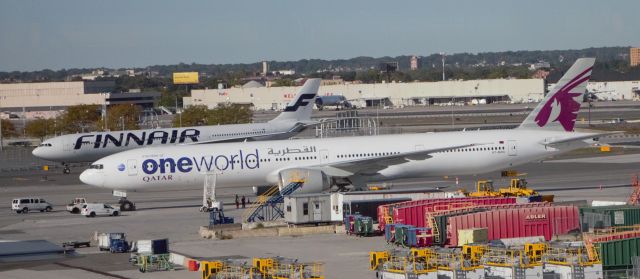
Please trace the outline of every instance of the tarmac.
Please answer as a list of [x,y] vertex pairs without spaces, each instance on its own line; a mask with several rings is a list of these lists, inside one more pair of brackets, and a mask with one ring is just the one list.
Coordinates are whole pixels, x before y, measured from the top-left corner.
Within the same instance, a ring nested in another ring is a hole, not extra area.
[[[122,216],[89,218],[65,212],[65,204],[75,197],[87,197],[90,201],[113,203],[117,200],[107,190],[84,185],[77,179],[81,168],[76,168],[71,175],[47,173],[47,180],[43,179],[43,171],[37,171],[14,177],[0,177],[0,190],[5,200],[0,206],[0,240],[15,240],[44,239],[56,243],[75,240],[87,240],[96,232],[126,232],[129,240],[163,238],[170,238],[170,250],[187,256],[205,258],[230,256],[257,257],[268,257],[279,256],[298,259],[302,262],[324,262],[327,278],[371,278],[375,275],[368,268],[368,251],[388,248],[381,237],[358,238],[339,234],[311,235],[291,237],[267,237],[221,240],[201,239],[198,234],[198,228],[206,224],[208,215],[198,211],[202,197],[202,187],[149,190],[129,193],[129,198],[136,203],[138,210],[133,212],[124,212]],[[585,156],[531,163],[518,168],[519,172],[525,173],[531,187],[546,194],[554,194],[557,200],[589,200],[626,201],[631,193],[630,183],[632,175],[639,171],[640,154],[624,154],[603,157]],[[200,273],[183,270],[149,273],[141,273],[127,262],[128,255],[104,253],[94,247],[77,249],[78,256],[54,261],[46,261],[15,263],[0,263],[0,278],[31,278],[38,275],[53,278],[199,278]],[[387,183],[395,188],[440,188],[447,191],[461,188],[472,189],[474,181],[481,178],[492,179],[497,186],[507,185],[507,180],[494,173],[485,175],[458,177],[456,186],[456,177],[405,180]],[[9,209],[11,197],[39,196],[54,204],[54,211],[49,213],[32,212],[28,214],[17,214]],[[235,192],[255,200],[250,187],[234,189],[220,189],[218,195],[226,204],[224,213],[238,220],[243,210],[232,205]]]
[[[129,240],[164,238],[170,239],[170,251],[196,258],[235,257],[283,257],[297,259],[301,262],[324,262],[326,278],[372,278],[376,275],[369,269],[368,251],[388,249],[382,237],[367,237],[363,238],[334,234],[281,237],[263,237],[221,240],[201,238],[198,233],[199,227],[208,224],[208,214],[198,211],[202,203],[202,186],[147,190],[128,193],[129,199],[136,203],[138,210],[133,212],[123,212],[121,216],[88,218],[66,212],[65,205],[76,197],[85,197],[91,202],[117,203],[117,199],[111,195],[110,190],[83,185],[77,178],[84,166],[74,166],[70,175],[62,175],[60,167],[44,171],[39,167],[47,162],[33,160],[28,149],[0,153],[0,240],[24,240],[43,239],[59,244],[66,241],[86,241],[96,232],[125,232]],[[630,184],[633,175],[639,172],[640,148],[627,148],[624,152],[571,154],[525,165],[516,169],[527,178],[530,187],[544,194],[554,194],[556,201],[596,200],[627,201],[632,190]],[[98,251],[97,247],[76,249],[77,255],[51,260],[6,263],[0,261],[0,278],[200,278],[200,273],[181,270],[163,272],[141,273],[127,261],[129,254],[111,254]],[[460,189],[473,190],[478,179],[492,179],[497,187],[508,186],[508,178],[502,178],[498,172],[474,176],[442,177],[403,180],[376,184],[390,185],[395,189],[411,188],[438,189],[453,191]],[[17,214],[10,209],[11,199],[20,197],[41,197],[54,204],[54,212]],[[238,220],[244,211],[233,206],[235,194],[256,200],[250,187],[219,189],[217,195],[225,204],[225,214]],[[637,117],[637,103],[599,103],[594,114],[603,119],[624,110],[625,119]],[[454,108],[481,118],[486,112],[507,115],[527,110],[527,104],[486,106],[492,111],[468,107]],[[422,108],[407,108],[398,113],[394,110],[363,110],[361,114],[370,117],[379,113],[387,119],[409,117],[413,113],[421,114]],[[418,132],[427,128],[427,122],[409,127],[387,127],[395,132]],[[452,107],[429,107],[435,120],[451,112]],[[315,117],[335,115],[335,111],[323,111]],[[266,120],[277,113],[259,113]]]

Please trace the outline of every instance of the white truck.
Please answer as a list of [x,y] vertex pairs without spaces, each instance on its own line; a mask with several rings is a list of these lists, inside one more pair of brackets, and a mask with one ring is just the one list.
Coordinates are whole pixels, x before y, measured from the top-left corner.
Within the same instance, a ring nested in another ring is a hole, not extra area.
[[74,199],[71,203],[67,205],[67,211],[74,214],[79,214],[84,204],[88,203],[87,202],[86,198],[74,198]]

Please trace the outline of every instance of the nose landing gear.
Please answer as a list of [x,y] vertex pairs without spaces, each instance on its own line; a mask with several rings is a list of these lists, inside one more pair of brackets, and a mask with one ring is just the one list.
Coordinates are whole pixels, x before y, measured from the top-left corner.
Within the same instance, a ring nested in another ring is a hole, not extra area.
[[66,163],[62,163],[64,167],[63,169],[63,173],[66,174],[70,174],[70,169],[68,164]]

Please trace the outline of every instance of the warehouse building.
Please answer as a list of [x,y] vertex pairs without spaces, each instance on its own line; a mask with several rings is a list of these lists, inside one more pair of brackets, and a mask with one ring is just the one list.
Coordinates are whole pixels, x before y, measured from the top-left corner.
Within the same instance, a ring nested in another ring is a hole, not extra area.
[[54,117],[69,106],[94,104],[95,105],[132,104],[140,105],[144,108],[149,108],[153,107],[154,103],[160,96],[160,92],[148,92],[114,93],[116,84],[112,81],[75,81],[73,82],[16,83],[14,84],[0,84],[0,117],[6,118],[12,115],[17,115],[28,119],[37,118],[49,118]]
[[[359,84],[342,84],[321,86],[319,94],[324,96],[337,95],[343,95],[352,103],[358,107],[374,107],[381,106],[388,107],[421,106],[454,103],[471,103],[476,102],[481,103],[504,102],[528,102],[539,101],[544,94],[544,81],[540,79],[494,79],[488,80],[395,83]],[[257,88],[199,89],[191,91],[191,97],[184,97],[184,106],[195,105],[206,105],[210,107],[214,107],[221,103],[231,103],[252,104],[256,110],[281,110],[295,96],[298,87],[259,87]]]

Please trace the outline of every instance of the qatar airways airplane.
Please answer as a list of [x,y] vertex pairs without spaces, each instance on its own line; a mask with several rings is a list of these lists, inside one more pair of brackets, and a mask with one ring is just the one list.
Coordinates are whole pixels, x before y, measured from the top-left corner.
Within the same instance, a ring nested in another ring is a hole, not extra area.
[[592,71],[595,58],[581,58],[568,70],[555,87],[531,113],[518,128],[510,130],[488,130],[392,135],[230,143],[146,148],[127,151],[106,157],[95,162],[79,176],[82,182],[90,185],[119,190],[202,185],[206,175],[216,173],[218,188],[277,184],[282,187],[297,179],[304,179],[303,187],[295,193],[321,192],[342,183],[363,187],[370,181],[375,181],[436,176],[477,174],[509,168],[593,144],[603,133],[587,133],[574,131],[575,120]]
[[307,126],[318,123],[310,119],[312,112],[315,98],[319,90],[320,79],[308,79],[291,102],[282,113],[272,120],[265,123],[242,124],[192,127],[120,131],[114,132],[99,132],[64,135],[46,140],[33,150],[33,155],[43,159],[62,163],[65,167],[64,172],[69,173],[68,163],[81,162],[92,162],[109,155],[127,150],[150,146],[185,144],[197,144],[251,140],[273,140],[289,138]]

